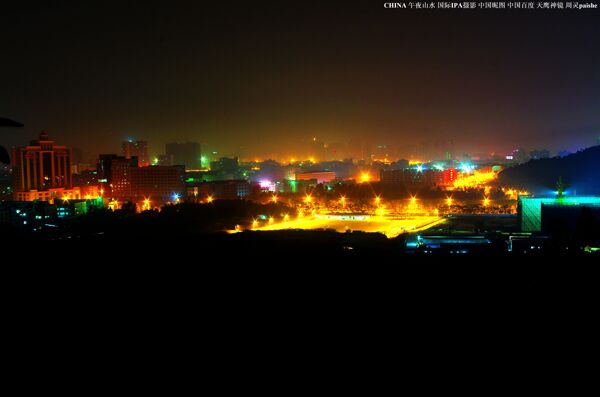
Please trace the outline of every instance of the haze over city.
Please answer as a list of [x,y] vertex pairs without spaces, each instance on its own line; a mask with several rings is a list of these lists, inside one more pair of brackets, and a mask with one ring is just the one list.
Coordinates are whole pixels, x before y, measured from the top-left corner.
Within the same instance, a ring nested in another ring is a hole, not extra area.
[[5,78],[0,103],[1,112],[26,124],[24,129],[3,131],[3,144],[17,147],[46,129],[56,140],[95,154],[116,152],[127,137],[148,141],[151,154],[161,153],[170,141],[195,141],[223,155],[268,158],[305,155],[296,148],[316,137],[323,142],[385,144],[400,147],[451,139],[458,153],[477,151],[506,153],[517,147],[574,151],[591,145],[600,132],[600,29],[597,10],[517,10],[425,11],[384,9],[381,3],[369,1],[290,2],[232,2],[214,3],[105,1],[101,2],[58,1],[33,8],[20,4],[5,5],[0,20],[0,43],[4,56],[0,71]]

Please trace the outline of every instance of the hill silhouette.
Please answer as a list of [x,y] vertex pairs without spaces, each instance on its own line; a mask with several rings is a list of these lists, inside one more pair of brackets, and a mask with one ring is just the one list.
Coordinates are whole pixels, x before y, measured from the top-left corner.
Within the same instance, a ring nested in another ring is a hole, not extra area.
[[527,189],[535,195],[554,194],[557,182],[560,176],[567,185],[567,194],[600,194],[600,146],[594,146],[568,156],[534,160],[505,170],[500,173],[498,181],[501,186],[509,186]]

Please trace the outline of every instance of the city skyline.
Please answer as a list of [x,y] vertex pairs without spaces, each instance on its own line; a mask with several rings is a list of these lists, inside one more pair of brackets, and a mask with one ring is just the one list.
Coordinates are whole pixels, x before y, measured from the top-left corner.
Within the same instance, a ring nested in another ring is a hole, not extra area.
[[371,144],[409,145],[453,139],[458,151],[506,152],[518,147],[573,151],[592,145],[600,131],[600,71],[600,30],[597,10],[563,11],[469,11],[410,12],[383,9],[382,4],[365,1],[284,3],[270,2],[262,8],[252,4],[192,5],[180,2],[168,7],[154,2],[86,4],[65,1],[35,9],[13,4],[3,12],[0,43],[12,59],[0,66],[4,75],[11,76],[0,98],[1,114],[26,124],[22,130],[2,130],[4,146],[17,146],[44,129],[57,140],[94,153],[118,153],[120,143],[129,137],[149,142],[151,155],[162,153],[167,142],[196,142],[230,156],[284,157],[297,154],[293,148],[316,137],[323,142],[358,142],[369,140]]

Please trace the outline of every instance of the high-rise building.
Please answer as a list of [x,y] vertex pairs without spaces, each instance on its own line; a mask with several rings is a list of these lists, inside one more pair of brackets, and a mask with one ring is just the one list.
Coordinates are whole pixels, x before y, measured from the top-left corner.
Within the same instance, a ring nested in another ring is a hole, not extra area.
[[118,197],[128,197],[130,194],[130,184],[129,169],[132,167],[138,167],[138,160],[135,156],[129,159],[122,156],[118,156],[114,154],[103,154],[99,156],[97,171],[97,176],[99,185],[104,195]]
[[12,167],[14,171],[14,177],[13,182],[16,199],[19,200],[19,193],[34,191],[41,192],[47,192],[51,190],[72,188],[71,159],[71,150],[65,146],[55,145],[55,141],[50,139],[45,131],[39,135],[39,140],[34,140],[27,146],[13,149],[12,162]]
[[183,198],[186,191],[185,184],[185,170],[184,166],[175,165],[177,166],[166,166],[134,167],[129,169],[130,175],[130,189],[131,193],[129,198],[135,202],[140,202],[148,198],[155,205],[159,205],[168,202],[173,202]]
[[185,178],[185,170],[183,166],[157,166],[139,167],[135,155],[130,159],[112,154],[100,155],[98,163],[98,181],[105,197],[109,197],[122,201],[130,200],[138,204],[146,199],[150,199],[153,205],[161,205],[170,201],[174,201],[174,197],[183,199],[185,192],[184,182]]
[[238,179],[239,167],[239,161],[238,157],[230,158],[223,157],[216,161],[212,161],[210,164],[211,173],[212,171],[214,173],[216,178],[220,180],[229,180]]
[[133,157],[138,157],[138,163],[140,167],[145,167],[150,165],[150,161],[148,153],[148,146],[146,141],[137,141],[130,140],[122,142],[123,155],[126,159],[130,159]]
[[201,159],[201,154],[200,145],[194,142],[178,143],[175,142],[166,144],[166,155],[170,157],[173,165],[184,165],[186,169],[198,169],[202,168]]

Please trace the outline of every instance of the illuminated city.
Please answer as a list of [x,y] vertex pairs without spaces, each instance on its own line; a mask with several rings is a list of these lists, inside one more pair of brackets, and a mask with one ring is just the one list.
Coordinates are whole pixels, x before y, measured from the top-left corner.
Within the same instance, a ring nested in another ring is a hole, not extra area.
[[[149,4],[151,18],[126,4],[120,12],[84,4],[68,18],[58,9],[45,9],[28,19],[31,29],[5,45],[17,56],[3,66],[14,83],[2,93],[0,219],[6,241],[92,242],[110,253],[111,242],[142,241],[145,247],[158,247],[172,243],[213,252],[254,254],[277,259],[276,251],[361,255],[385,252],[388,257],[579,255],[600,255],[600,123],[598,112],[598,25],[592,10],[579,9],[561,19],[558,9],[547,19],[534,15],[506,31],[506,21],[492,11],[476,20],[443,19],[427,10],[409,10],[413,14],[353,0],[338,7],[323,5],[272,6],[281,16],[278,23],[246,5],[233,12],[225,6],[156,9]],[[7,37],[21,27],[13,21],[3,26]],[[54,58],[44,74],[32,66]],[[11,11],[16,22],[28,15],[17,8]],[[566,44],[560,30],[565,29],[577,47]],[[554,27],[554,41],[539,33]],[[107,17],[114,30],[97,28]],[[572,64],[584,70],[572,74]]]

